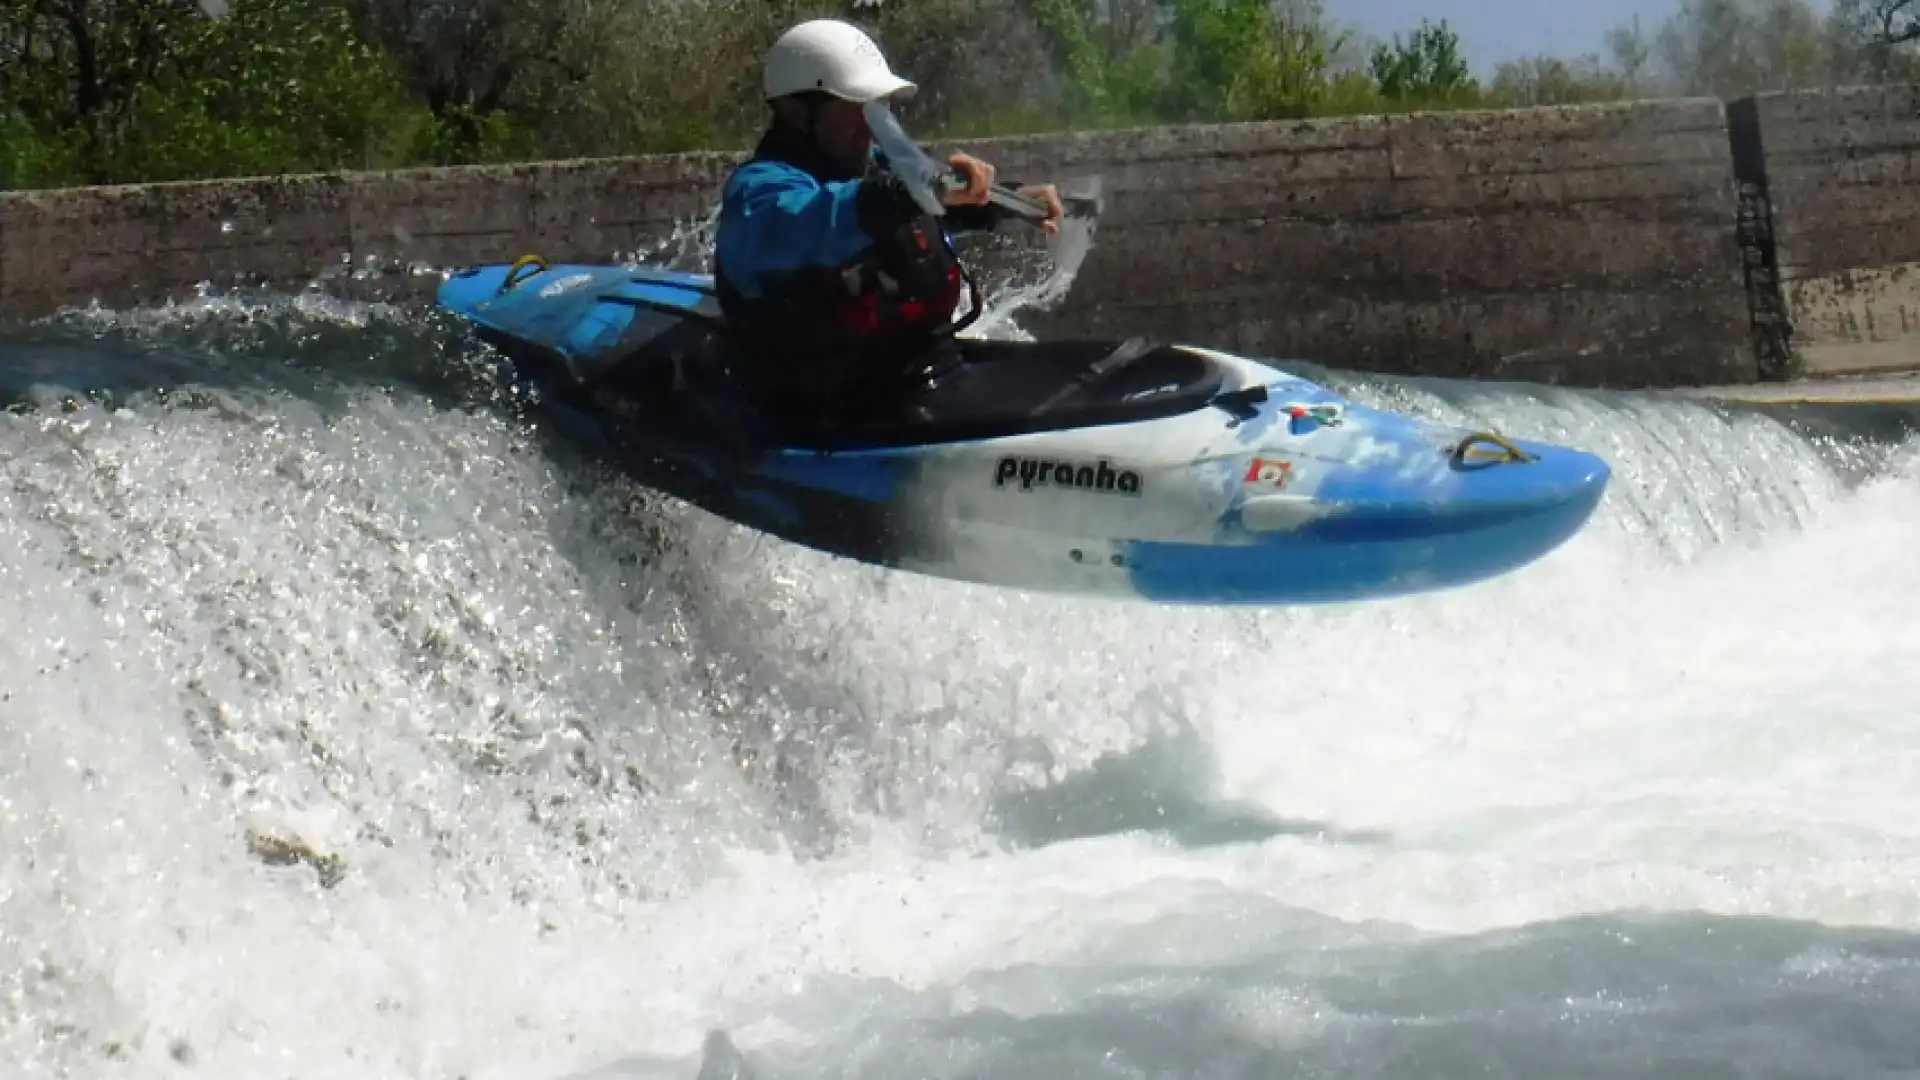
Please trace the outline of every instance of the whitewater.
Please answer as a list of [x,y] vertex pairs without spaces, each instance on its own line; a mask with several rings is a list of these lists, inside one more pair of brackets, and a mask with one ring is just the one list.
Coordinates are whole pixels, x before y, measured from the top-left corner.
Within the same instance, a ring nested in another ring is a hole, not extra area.
[[1599,451],[1616,476],[1592,527],[1544,562],[1477,587],[1389,603],[1289,610],[1186,609],[1048,597],[888,573],[781,544],[654,495],[585,462],[495,401],[458,329],[406,308],[295,294],[71,315],[0,335],[0,709],[0,1076],[409,1079],[883,1078],[1894,1076],[1920,1073],[1920,474],[1910,419],[1812,421],[1685,398],[1384,378],[1294,366],[1366,401]]

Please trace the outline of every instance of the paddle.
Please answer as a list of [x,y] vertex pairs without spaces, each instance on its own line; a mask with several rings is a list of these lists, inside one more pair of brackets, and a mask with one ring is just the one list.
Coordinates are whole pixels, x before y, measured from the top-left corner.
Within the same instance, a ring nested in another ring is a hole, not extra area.
[[[906,133],[884,100],[863,104],[863,110],[875,139],[886,156],[891,170],[905,182],[909,192],[922,208],[934,216],[942,216],[946,208],[939,203],[937,189],[965,190],[965,173],[933,161]],[[1058,186],[1065,218],[1087,218],[1096,216],[1104,209],[1097,175]],[[1042,201],[996,185],[990,189],[990,200],[1015,215],[1036,223],[1047,216],[1047,207]]]
[[[1057,186],[1064,218],[1096,218],[1104,208],[1098,176],[1077,179]],[[1022,194],[1009,187],[995,185],[989,188],[989,201],[1028,221],[1037,222],[1047,217],[1050,208],[1040,199]],[[939,183],[944,190],[964,190],[968,184],[966,174],[958,168],[951,168],[941,175]]]

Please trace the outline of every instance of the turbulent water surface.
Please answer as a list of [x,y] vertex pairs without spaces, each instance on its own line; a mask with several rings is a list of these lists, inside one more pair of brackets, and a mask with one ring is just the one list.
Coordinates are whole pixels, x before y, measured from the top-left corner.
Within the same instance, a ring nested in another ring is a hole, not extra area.
[[1903,423],[1803,425],[1691,401],[1323,375],[1359,398],[1597,449],[1617,476],[1593,527],[1544,563],[1470,590],[1368,606],[1262,611],[1172,609],[1027,595],[876,571],[743,532],[592,468],[486,400],[476,352],[442,322],[383,307],[280,298],[82,317],[5,332],[0,464],[0,1071],[9,1076],[288,1078],[880,1078],[1888,1076],[1920,1070],[1920,473]]

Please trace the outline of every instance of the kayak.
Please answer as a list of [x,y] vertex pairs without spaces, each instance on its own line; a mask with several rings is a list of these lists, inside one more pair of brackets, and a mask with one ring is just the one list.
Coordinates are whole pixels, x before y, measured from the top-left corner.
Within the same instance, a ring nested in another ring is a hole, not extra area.
[[1451,426],[1359,404],[1279,368],[1208,348],[1139,342],[958,340],[965,362],[915,399],[915,417],[854,426],[816,436],[768,439],[726,382],[726,326],[709,276],[627,265],[557,264],[531,257],[457,271],[440,285],[437,303],[505,357],[516,381],[555,426],[587,441],[639,481],[744,526],[835,556],[940,578],[1035,591],[1197,604],[1306,604],[1384,599],[1462,586],[1511,572],[1554,551],[1587,524],[1610,480],[1607,463],[1584,451]]

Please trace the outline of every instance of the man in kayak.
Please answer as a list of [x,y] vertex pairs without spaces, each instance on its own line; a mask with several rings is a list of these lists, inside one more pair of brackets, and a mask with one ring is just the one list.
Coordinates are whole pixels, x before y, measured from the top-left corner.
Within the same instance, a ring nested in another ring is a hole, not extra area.
[[[947,162],[966,176],[967,187],[940,195],[947,212],[939,218],[924,212],[901,182],[876,167],[876,150],[863,105],[911,97],[916,85],[893,74],[872,38],[848,23],[825,19],[802,22],[781,36],[765,58],[764,91],[774,115],[751,158],[726,181],[716,239],[714,276],[720,301],[740,348],[740,378],[749,393],[807,427],[830,426],[887,404],[951,366],[956,350],[946,333],[962,295],[961,265],[942,230],[984,230],[996,226],[1002,213],[988,201],[995,168],[971,155],[956,153]],[[1051,213],[1039,227],[1057,232],[1062,203],[1052,184],[1018,189],[1041,200]]]

